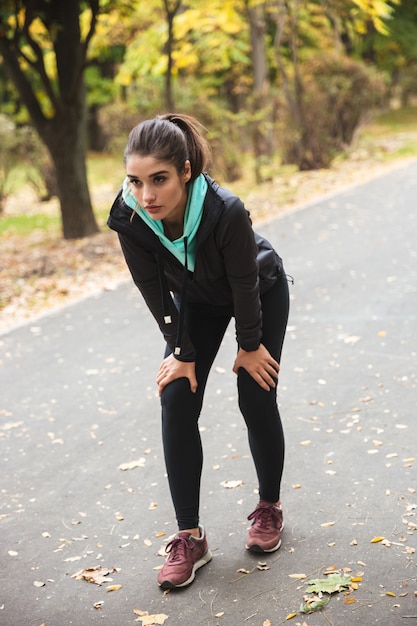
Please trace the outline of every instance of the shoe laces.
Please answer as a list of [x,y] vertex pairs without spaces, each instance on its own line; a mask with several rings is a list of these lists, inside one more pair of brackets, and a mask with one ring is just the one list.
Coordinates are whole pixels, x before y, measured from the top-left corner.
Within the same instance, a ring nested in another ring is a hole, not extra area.
[[276,527],[280,527],[281,523],[281,519],[280,510],[276,508],[272,503],[271,505],[267,506],[259,506],[248,516],[248,520],[254,520],[254,524],[255,524],[261,529],[268,530],[271,524],[275,525]]
[[193,550],[195,546],[189,535],[187,536],[182,535],[176,537],[167,544],[166,548],[166,552],[169,556],[169,560],[172,562],[176,562],[184,560],[187,549]]

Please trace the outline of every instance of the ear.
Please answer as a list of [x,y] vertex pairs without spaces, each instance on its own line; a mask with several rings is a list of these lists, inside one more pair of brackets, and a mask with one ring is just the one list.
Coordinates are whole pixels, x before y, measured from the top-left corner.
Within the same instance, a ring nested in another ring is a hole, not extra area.
[[183,175],[183,181],[186,183],[190,181],[192,173],[190,161],[187,159],[185,163]]

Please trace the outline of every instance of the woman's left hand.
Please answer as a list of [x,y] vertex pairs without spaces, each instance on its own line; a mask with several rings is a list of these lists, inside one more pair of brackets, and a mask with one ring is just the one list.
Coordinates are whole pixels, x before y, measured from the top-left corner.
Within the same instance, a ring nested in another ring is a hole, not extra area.
[[263,389],[267,391],[276,386],[280,367],[279,363],[272,357],[264,345],[262,343],[257,350],[248,352],[240,348],[234,363],[233,372],[237,375],[239,368],[244,368],[251,376]]

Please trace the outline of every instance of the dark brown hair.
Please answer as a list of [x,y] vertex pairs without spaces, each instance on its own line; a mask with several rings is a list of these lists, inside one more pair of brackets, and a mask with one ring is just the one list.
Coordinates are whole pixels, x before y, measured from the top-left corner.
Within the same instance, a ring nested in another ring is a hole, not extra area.
[[132,155],[151,156],[159,161],[171,163],[176,169],[179,174],[183,172],[186,160],[190,160],[191,168],[191,180],[195,180],[206,168],[210,157],[210,148],[203,134],[204,128],[196,119],[188,115],[174,114],[167,113],[163,115],[159,115],[153,119],[143,121],[133,128],[128,137],[127,143],[124,154],[124,163]]

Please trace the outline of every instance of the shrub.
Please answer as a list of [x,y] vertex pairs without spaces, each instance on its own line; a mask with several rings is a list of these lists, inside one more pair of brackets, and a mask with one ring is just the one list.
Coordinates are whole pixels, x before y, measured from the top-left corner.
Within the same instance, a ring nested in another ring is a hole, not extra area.
[[18,164],[19,158],[19,138],[16,132],[15,125],[7,115],[0,114],[0,215],[4,210],[4,203],[11,191],[10,182],[10,174],[13,168]]
[[335,155],[345,150],[352,141],[356,131],[372,110],[383,104],[386,91],[385,83],[380,74],[360,62],[345,57],[328,55],[311,60],[303,65],[300,72],[301,86],[301,95],[296,102],[297,107],[290,107],[286,102],[281,131],[284,162],[298,165],[301,170],[316,169],[329,166]]
[[47,201],[58,194],[56,173],[54,164],[47,148],[39,136],[36,130],[31,126],[23,126],[18,129],[19,142],[22,161],[29,165],[27,175],[27,179],[41,201]]

